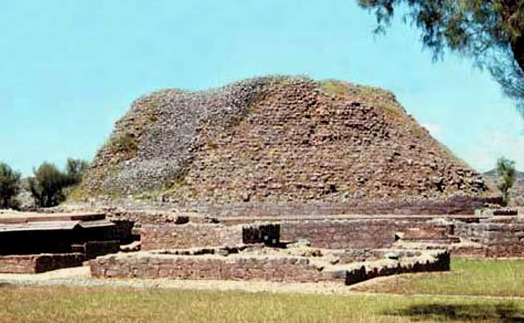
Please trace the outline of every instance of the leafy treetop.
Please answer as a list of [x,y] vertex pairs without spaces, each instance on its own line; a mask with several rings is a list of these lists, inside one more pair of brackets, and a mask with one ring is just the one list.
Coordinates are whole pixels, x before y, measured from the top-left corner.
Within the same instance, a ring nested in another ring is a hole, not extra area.
[[[382,32],[390,23],[395,12],[401,7],[407,10],[404,16],[405,21],[409,21],[421,30],[423,46],[432,51],[435,59],[441,58],[446,49],[453,51],[473,59],[477,66],[487,68],[501,85],[506,95],[523,103],[524,95],[524,0],[373,0],[357,0],[361,6],[375,13],[378,23],[377,32]],[[524,113],[520,104],[520,112]]]

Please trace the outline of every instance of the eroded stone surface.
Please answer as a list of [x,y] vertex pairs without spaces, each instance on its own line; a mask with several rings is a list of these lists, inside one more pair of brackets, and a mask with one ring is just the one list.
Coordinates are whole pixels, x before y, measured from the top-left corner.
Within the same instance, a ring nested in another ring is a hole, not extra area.
[[[222,255],[212,254],[188,254],[143,252],[104,256],[90,261],[92,277],[117,278],[161,278],[203,280],[253,280],[309,282],[337,282],[348,285],[376,277],[409,272],[436,271],[449,270],[449,253],[445,251],[417,251],[413,252],[403,251],[397,252],[398,260],[383,258],[387,251],[377,251],[369,261],[359,262],[344,262],[336,261],[343,258],[340,253],[327,250],[310,250],[290,251],[264,248],[260,250],[247,249],[238,253]],[[382,259],[376,259],[379,254]]]
[[182,208],[228,215],[294,214],[335,213],[472,213],[474,208],[484,204],[491,193],[480,176],[457,159],[409,116],[389,92],[337,81],[319,82],[303,77],[266,77],[242,81],[222,88],[199,92],[168,90],[151,94],[136,101],[127,115],[119,121],[109,143],[101,149],[87,175],[84,188],[88,195],[117,197],[132,194],[169,201]]
[[226,226],[218,224],[195,224],[191,223],[180,225],[171,224],[159,225],[144,225],[141,229],[141,238],[142,250],[169,249],[174,249],[213,246],[233,246],[245,244],[252,244],[263,243],[269,245],[279,245],[280,225],[276,224],[267,223]]

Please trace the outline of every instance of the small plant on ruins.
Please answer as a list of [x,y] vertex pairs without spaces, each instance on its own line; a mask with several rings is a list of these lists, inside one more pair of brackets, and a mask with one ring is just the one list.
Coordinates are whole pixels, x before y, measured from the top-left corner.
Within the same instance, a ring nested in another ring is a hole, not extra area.
[[87,161],[79,159],[74,159],[70,158],[67,160],[66,169],[66,174],[69,178],[68,179],[70,183],[70,185],[76,185],[80,183],[85,173],[89,167],[89,163]]
[[18,208],[18,203],[15,196],[19,193],[20,187],[20,182],[21,174],[15,171],[8,165],[4,163],[0,163],[0,209],[13,208]]
[[41,207],[50,207],[55,206],[64,201],[66,197],[66,193],[65,190],[74,186],[80,183],[85,172],[89,166],[86,161],[73,159],[68,159],[65,171],[63,172],[60,170],[53,164],[45,162],[34,171],[34,177],[29,178],[29,187],[36,204]]
[[132,134],[127,133],[125,134],[120,134],[115,138],[111,140],[110,145],[110,146],[114,151],[129,154],[134,154],[138,148],[138,142],[134,135]]
[[516,175],[515,162],[502,157],[497,160],[497,165],[496,167],[499,178],[498,187],[501,191],[503,195],[503,201],[504,205],[508,205],[510,200],[509,191],[513,186],[516,179]]

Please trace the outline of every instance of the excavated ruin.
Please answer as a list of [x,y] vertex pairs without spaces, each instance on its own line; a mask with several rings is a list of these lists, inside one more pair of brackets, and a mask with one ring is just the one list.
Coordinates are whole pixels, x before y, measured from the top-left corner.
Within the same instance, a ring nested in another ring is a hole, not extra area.
[[170,202],[182,209],[226,215],[335,214],[363,213],[442,214],[473,213],[473,209],[499,200],[479,175],[458,159],[444,146],[438,142],[405,111],[389,91],[337,81],[315,81],[305,77],[278,76],[256,78],[238,82],[221,88],[197,92],[166,90],[147,95],[134,102],[130,111],[119,121],[109,141],[100,149],[80,191],[83,198],[120,198],[130,196]]

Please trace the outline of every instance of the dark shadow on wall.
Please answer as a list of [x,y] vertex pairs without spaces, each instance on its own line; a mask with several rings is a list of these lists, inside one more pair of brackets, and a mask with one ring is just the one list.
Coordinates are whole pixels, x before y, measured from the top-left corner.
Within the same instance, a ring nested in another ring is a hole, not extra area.
[[524,322],[524,308],[518,307],[513,302],[506,302],[497,304],[473,304],[463,305],[435,304],[437,303],[412,305],[408,307],[396,310],[389,310],[382,313],[385,315],[407,317],[414,321],[425,321],[429,320],[442,321],[468,321],[475,322],[479,321],[490,322]]

